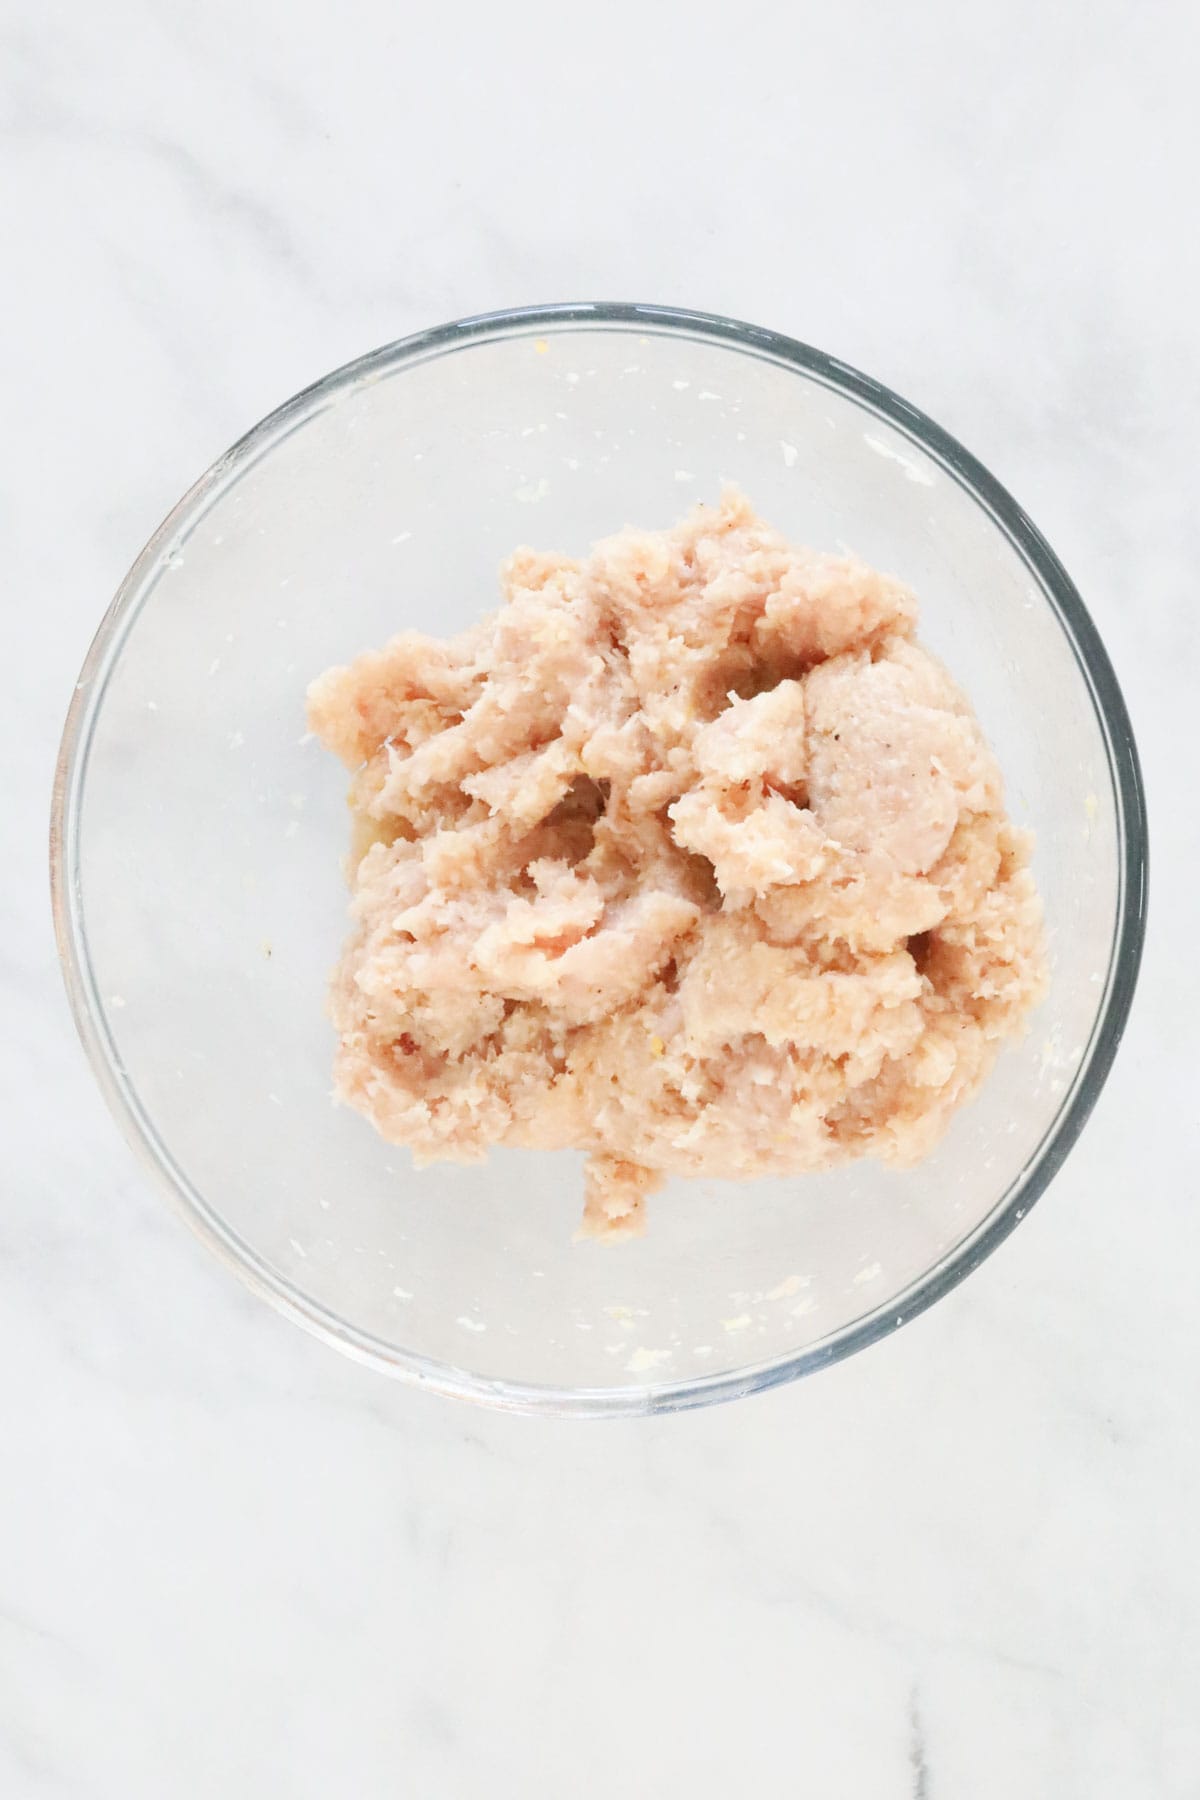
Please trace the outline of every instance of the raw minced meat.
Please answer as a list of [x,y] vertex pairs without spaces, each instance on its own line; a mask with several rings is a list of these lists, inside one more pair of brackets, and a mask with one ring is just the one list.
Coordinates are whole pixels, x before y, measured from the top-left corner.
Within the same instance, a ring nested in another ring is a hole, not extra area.
[[865,1155],[909,1165],[928,1152],[1038,997],[1045,981],[1042,916],[1029,867],[1030,840],[1007,820],[999,771],[967,702],[939,663],[915,641],[916,603],[907,588],[854,559],[790,547],[731,489],[666,532],[622,531],[582,560],[518,549],[503,569],[504,606],[450,642],[411,632],[314,682],[308,701],[313,730],[351,769],[353,929],[332,986],[337,1093],[418,1160],[479,1161],[493,1144],[587,1150],[584,1234],[610,1237],[642,1228],[644,1200],[668,1175],[741,1177],[809,1172]]

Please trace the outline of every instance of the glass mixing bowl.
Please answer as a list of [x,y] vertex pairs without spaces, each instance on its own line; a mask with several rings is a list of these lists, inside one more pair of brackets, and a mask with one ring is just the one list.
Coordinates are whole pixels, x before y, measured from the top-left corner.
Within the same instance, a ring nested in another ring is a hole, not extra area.
[[[135,1148],[205,1241],[279,1309],[351,1355],[429,1388],[501,1406],[583,1414],[659,1411],[728,1398],[808,1372],[879,1338],[944,1294],[1022,1219],[1069,1151],[1107,1075],[1129,1007],[1143,936],[1146,835],[1140,778],[1127,714],[1105,652],[1072,583],[1034,526],[988,473],[936,425],[873,380],[799,343],[734,321],[648,306],[570,304],[471,319],[417,335],[354,362],[289,401],[245,437],[186,494],[140,555],[99,629],[70,706],[53,801],[52,864],[58,940],[77,1024],[104,1094]],[[574,1243],[582,1160],[569,1154],[494,1153],[485,1167],[424,1170],[330,1098],[332,1038],[322,1004],[346,925],[344,772],[305,734],[304,695],[310,677],[409,626],[453,633],[496,603],[498,563],[520,541],[576,553],[626,522],[662,527],[734,479],[768,520],[797,542],[849,547],[916,588],[923,636],[967,690],[1005,771],[1013,814],[1033,826],[1053,959],[1050,996],[933,1156],[908,1173],[865,1164],[798,1180],[674,1183],[653,1199],[648,1237],[616,1248]]]

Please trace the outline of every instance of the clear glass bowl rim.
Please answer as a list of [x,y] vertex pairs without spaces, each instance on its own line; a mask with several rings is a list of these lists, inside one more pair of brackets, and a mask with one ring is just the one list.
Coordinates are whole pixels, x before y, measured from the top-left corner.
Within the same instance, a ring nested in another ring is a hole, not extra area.
[[[1138,975],[1145,936],[1149,839],[1143,784],[1131,723],[1113,668],[1080,594],[1040,531],[997,479],[938,424],[886,386],[833,356],[775,331],[705,312],[641,303],[571,302],[534,305],[471,316],[409,335],[347,363],[296,394],[249,430],[189,489],[154,533],[124,578],[91,643],[69,707],[55,771],[50,828],[51,897],[59,956],[75,1024],[105,1100],[134,1150],[198,1235],[253,1291],[321,1339],[375,1369],[440,1393],[506,1410],[576,1416],[626,1415],[678,1410],[729,1399],[798,1378],[873,1344],[935,1303],[992,1253],[1041,1196],[1074,1145],[1107,1079],[1126,1023]],[[91,735],[121,642],[135,619],[154,569],[230,480],[303,421],[349,390],[416,361],[494,339],[574,326],[626,328],[730,345],[794,369],[867,406],[937,460],[979,503],[1022,556],[1060,618],[1090,692],[1107,749],[1118,831],[1120,894],[1103,1000],[1078,1073],[1036,1156],[975,1231],[899,1296],[803,1350],[769,1362],[687,1380],[637,1387],[575,1389],[493,1380],[404,1351],[354,1327],[292,1286],[239,1238],[177,1168],[139,1104],[107,1034],[91,968],[79,883],[79,820]]]

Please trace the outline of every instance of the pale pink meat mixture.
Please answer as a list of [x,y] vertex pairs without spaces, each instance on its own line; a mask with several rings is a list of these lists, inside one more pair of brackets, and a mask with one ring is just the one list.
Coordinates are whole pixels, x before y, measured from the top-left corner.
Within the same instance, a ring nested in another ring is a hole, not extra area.
[[1030,840],[1006,818],[1000,774],[967,702],[939,663],[915,641],[916,603],[908,589],[854,559],[790,547],[732,490],[666,532],[622,531],[580,560],[520,549],[503,568],[503,607],[451,642],[409,632],[312,684],[308,703],[313,730],[351,768],[353,929],[332,986],[337,1093],[419,1162],[481,1160],[493,1144],[587,1150],[584,1234],[610,1237],[641,1229],[645,1198],[670,1174],[737,1178],[816,1171],[864,1155],[910,1165],[929,1150],[1043,991],[1045,963],[1040,905],[1029,870]]

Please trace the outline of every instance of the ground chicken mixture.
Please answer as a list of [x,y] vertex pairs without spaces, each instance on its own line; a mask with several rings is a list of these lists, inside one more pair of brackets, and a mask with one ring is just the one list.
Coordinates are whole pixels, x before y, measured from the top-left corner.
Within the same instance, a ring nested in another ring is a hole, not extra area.
[[791,547],[733,490],[665,532],[623,531],[580,560],[521,548],[505,564],[501,609],[450,642],[410,632],[315,681],[309,696],[311,727],[351,770],[353,930],[333,982],[337,1093],[421,1163],[482,1160],[492,1144],[586,1150],[584,1235],[613,1237],[641,1229],[645,1199],[670,1175],[738,1178],[811,1172],[866,1155],[904,1166],[925,1155],[1042,992],[1045,965],[1040,905],[1029,870],[1030,840],[1006,818],[1000,774],[967,702],[938,662],[915,641],[916,603],[907,588],[853,558]]

